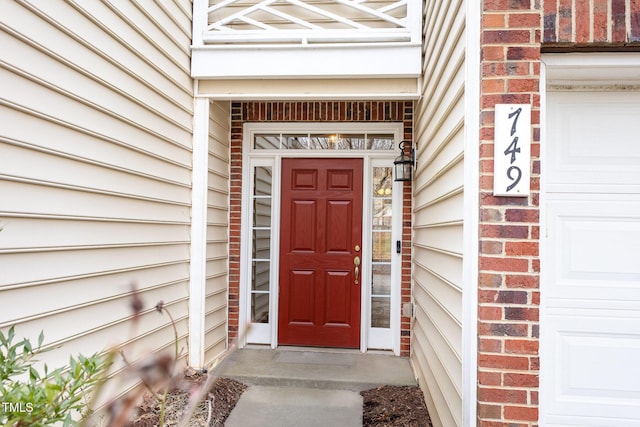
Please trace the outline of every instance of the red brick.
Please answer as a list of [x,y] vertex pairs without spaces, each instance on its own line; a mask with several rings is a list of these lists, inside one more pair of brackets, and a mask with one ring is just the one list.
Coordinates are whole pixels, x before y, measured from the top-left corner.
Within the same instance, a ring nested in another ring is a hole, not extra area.
[[486,172],[493,172],[493,159],[490,159],[486,160],[481,160],[480,165],[480,171],[481,173]]
[[540,304],[540,292],[532,292],[531,299],[531,304],[534,305],[539,306]]
[[483,46],[481,49],[481,61],[505,61],[505,48],[502,46],[497,46],[493,45],[491,46]]
[[609,0],[593,0],[594,7],[593,12],[593,42],[604,42],[608,40],[608,6]]
[[539,28],[541,23],[541,13],[511,13],[508,17],[508,25],[510,29],[519,28],[525,28],[529,29],[534,28]]
[[508,390],[497,388],[479,387],[478,392],[478,401],[481,402],[507,403],[518,404],[525,404],[527,400],[527,394],[525,390],[510,389]]
[[486,271],[496,271],[519,272],[525,272],[529,270],[529,264],[527,259],[515,258],[508,258],[486,257],[480,256],[479,269]]
[[481,210],[480,217],[480,221],[485,222],[499,222],[503,220],[503,216],[502,212],[498,209],[490,208],[484,208],[482,209]]
[[591,31],[591,13],[590,2],[586,1],[579,1],[575,3],[575,13],[574,11],[576,28],[575,32],[576,34],[575,39],[576,43],[586,43],[590,41],[591,37],[590,33]]
[[[515,76],[527,76],[531,75],[530,65],[529,62],[523,61],[515,61],[511,62],[484,62],[482,65],[482,72],[483,76],[488,77]],[[485,104],[481,104],[483,108],[488,108]],[[528,99],[523,103],[529,103]],[[513,103],[518,103],[517,101],[513,101]],[[489,107],[494,106],[491,103]],[[504,95],[508,97],[508,94]]]
[[559,0],[558,19],[558,42],[573,42],[572,12],[572,0]]
[[532,265],[531,263],[533,273],[534,272],[540,272],[540,260],[535,259],[533,260],[532,261]]
[[514,320],[535,321],[539,321],[539,310],[536,308],[512,307],[505,307],[504,315],[506,320]]
[[478,301],[481,303],[493,303],[497,301],[498,295],[498,291],[492,290],[486,290],[480,289],[478,293]]
[[529,334],[529,329],[527,324],[521,323],[504,323],[496,321],[492,322],[479,322],[478,327],[478,335],[486,337],[527,337]]
[[[543,22],[543,38],[545,43],[553,43],[557,42],[557,17],[556,4],[551,1],[545,1],[544,4],[545,9],[544,13]],[[547,10],[547,8],[554,8],[553,10]]]
[[539,211],[536,209],[505,209],[505,217],[506,221],[510,222],[514,222],[537,223],[539,220]]
[[507,48],[507,60],[513,61],[514,60],[539,60],[541,55],[540,48],[537,46],[529,47],[531,46],[511,46]]
[[536,391],[530,391],[530,404],[534,405],[538,405],[539,403],[539,393]]
[[478,404],[478,416],[484,419],[502,419],[502,406],[500,405]]
[[[481,193],[480,198],[481,202],[481,206],[518,206],[529,205],[529,201],[525,198],[519,197],[508,197],[494,196],[488,193]],[[493,160],[486,160],[481,162],[481,172],[493,172]],[[482,167],[484,163],[489,163],[490,165],[485,165],[485,168]]]
[[531,337],[534,338],[539,338],[539,324],[532,324],[531,327]]
[[480,253],[487,254],[491,254],[495,255],[503,253],[503,243],[499,241],[482,241],[480,244]]
[[530,0],[484,0],[483,5],[483,11],[503,11],[503,12],[515,10],[525,10],[531,8],[531,4]]
[[484,175],[480,177],[479,189],[483,190],[488,191],[493,191],[493,176],[488,176]]
[[[480,131],[480,136],[481,140],[488,141],[493,141],[494,139],[494,128],[483,127]],[[493,149],[493,144],[482,144],[484,145],[480,148],[484,148],[486,149],[482,151],[486,151],[488,150],[487,145],[490,145],[491,150]],[[493,155],[492,150],[491,153],[486,152],[484,156],[481,157],[491,157],[491,159]]]
[[503,340],[483,337],[479,339],[479,351],[486,353],[499,353],[503,351]]
[[513,44],[532,43],[531,30],[486,30],[482,32],[482,44]]
[[501,93],[505,92],[506,85],[504,79],[484,79],[481,85],[481,89],[482,93]]
[[[494,143],[486,143],[482,142],[479,149],[480,158],[493,158],[494,147]],[[492,126],[491,128],[481,128],[481,140],[483,135],[490,136],[493,141],[494,130]]]
[[527,225],[522,225],[482,224],[480,233],[481,237],[498,238],[521,239],[527,238],[529,234],[529,229]]
[[501,13],[486,13],[482,15],[482,28],[505,28],[505,15]]
[[508,92],[535,92],[539,91],[539,79],[509,79],[508,82]]
[[538,421],[538,408],[536,407],[507,406],[505,405],[504,412],[504,417],[506,420],[529,421]]
[[502,374],[498,372],[492,371],[478,371],[478,381],[479,385],[490,386],[502,386]]
[[531,102],[531,96],[527,94],[501,94],[499,95],[483,95],[481,98],[482,108],[494,108],[496,104],[514,104],[512,103],[527,104]]
[[503,310],[501,307],[489,306],[480,306],[478,309],[478,318],[481,320],[503,320]]
[[535,275],[506,275],[505,280],[505,285],[509,288],[539,288],[539,276]]
[[503,385],[509,387],[516,387],[537,388],[539,384],[539,375],[534,374],[510,373],[506,372],[508,373],[504,373],[503,380]]
[[514,304],[528,304],[528,297],[529,293],[527,291],[517,290],[499,290],[495,302],[501,303]]
[[480,272],[478,281],[481,287],[482,286],[498,287],[502,286],[503,278],[502,274],[495,274]]
[[612,38],[612,43],[621,43],[625,42],[627,38],[626,35],[627,34],[626,27],[626,7],[625,0],[611,0],[611,4]]
[[508,256],[537,256],[539,253],[539,246],[537,242],[505,242],[505,254]]
[[495,117],[495,115],[493,111],[483,111],[481,114],[480,118],[481,126],[489,126],[494,125]]
[[640,42],[640,0],[630,0],[630,25],[631,27],[629,33],[630,33],[630,37],[629,41],[633,43]]

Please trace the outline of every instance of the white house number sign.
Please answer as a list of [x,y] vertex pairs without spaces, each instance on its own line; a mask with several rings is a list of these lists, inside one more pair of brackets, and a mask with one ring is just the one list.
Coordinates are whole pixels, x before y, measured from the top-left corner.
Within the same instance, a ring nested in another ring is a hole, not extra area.
[[530,155],[531,133],[531,106],[527,104],[495,104],[494,168],[494,196],[509,196],[524,197],[529,195],[530,189]]

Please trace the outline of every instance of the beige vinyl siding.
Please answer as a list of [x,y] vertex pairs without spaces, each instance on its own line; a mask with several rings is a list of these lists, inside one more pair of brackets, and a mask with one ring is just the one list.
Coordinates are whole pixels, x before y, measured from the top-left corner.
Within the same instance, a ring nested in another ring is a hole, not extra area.
[[413,220],[413,293],[415,309],[411,356],[434,426],[458,426],[462,424],[462,340],[463,196],[464,174],[463,166],[464,136],[464,2],[459,0],[450,2],[427,1],[425,5],[424,48],[424,80],[422,97],[417,106],[415,132],[415,140],[418,144],[416,177],[414,181]]
[[207,207],[207,256],[206,279],[205,324],[205,363],[209,364],[227,348],[227,311],[229,222],[229,178],[230,134],[230,102],[212,102],[210,108],[209,135],[209,161]]
[[[167,316],[158,315],[153,306],[162,299],[176,320],[182,348],[186,349],[188,304],[193,86],[189,73],[191,3],[119,2],[30,2],[17,0],[0,2],[0,227],[0,328],[16,327],[17,335],[34,338],[44,329],[46,346],[63,345],[42,357],[51,367],[67,363],[69,353],[90,354],[111,345],[123,345],[130,361],[153,350],[173,348],[173,331]],[[134,329],[130,307],[131,285],[138,286],[145,306]]]

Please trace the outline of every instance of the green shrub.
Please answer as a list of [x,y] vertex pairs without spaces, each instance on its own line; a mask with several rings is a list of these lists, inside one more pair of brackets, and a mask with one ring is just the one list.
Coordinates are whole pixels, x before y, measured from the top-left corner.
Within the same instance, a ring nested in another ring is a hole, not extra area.
[[26,338],[14,344],[15,332],[12,326],[5,335],[0,330],[0,378],[1,382],[0,393],[0,426],[47,426],[60,423],[65,426],[73,425],[78,418],[87,416],[91,388],[104,379],[109,364],[105,358],[98,354],[88,357],[80,355],[76,357],[71,356],[67,366],[59,367],[51,372],[45,363],[41,372],[34,367],[37,354],[44,352],[41,348],[44,339],[43,332],[39,335],[37,348],[33,348],[31,342]]

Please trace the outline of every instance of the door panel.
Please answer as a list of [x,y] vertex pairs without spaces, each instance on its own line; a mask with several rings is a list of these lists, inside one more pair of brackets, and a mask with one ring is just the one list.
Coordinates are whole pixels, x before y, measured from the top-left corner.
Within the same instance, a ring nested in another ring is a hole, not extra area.
[[280,246],[280,282],[278,334],[280,344],[358,348],[360,343],[361,286],[356,283],[354,271],[354,257],[362,255],[354,249],[361,246],[362,232],[362,183],[363,159],[282,159],[281,227]]

